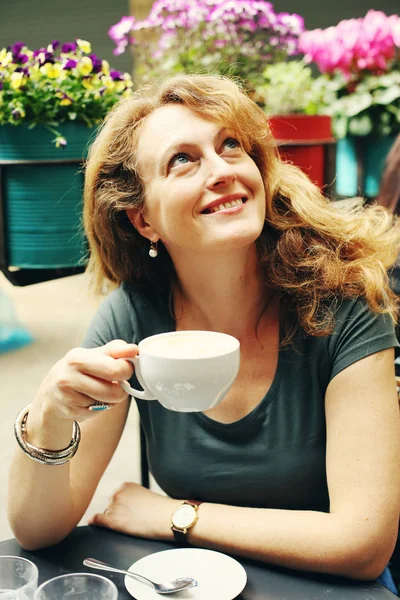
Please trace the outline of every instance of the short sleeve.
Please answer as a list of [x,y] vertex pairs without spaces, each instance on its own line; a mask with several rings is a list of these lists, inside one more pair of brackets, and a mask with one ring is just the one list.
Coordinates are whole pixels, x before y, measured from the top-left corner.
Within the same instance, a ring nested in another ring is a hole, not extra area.
[[366,302],[359,300],[345,300],[338,310],[335,329],[330,338],[329,349],[332,367],[331,378],[347,367],[361,359],[380,351],[399,346],[395,333],[393,321],[388,314],[378,314],[371,311]]
[[126,294],[120,287],[112,292],[105,298],[94,316],[81,345],[83,348],[92,348],[101,346],[115,339],[121,339],[129,343],[137,343],[134,329],[133,320],[134,313],[133,308],[129,302]]

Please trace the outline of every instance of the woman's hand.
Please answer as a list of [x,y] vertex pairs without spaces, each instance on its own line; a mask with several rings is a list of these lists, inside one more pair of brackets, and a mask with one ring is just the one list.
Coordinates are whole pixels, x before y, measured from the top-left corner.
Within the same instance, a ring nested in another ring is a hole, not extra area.
[[131,377],[133,370],[132,364],[124,359],[136,357],[139,348],[134,344],[129,344],[121,340],[114,340],[103,346],[92,349],[76,348],[68,352],[65,357],[55,364],[42,383],[34,403],[35,410],[40,404],[40,413],[53,420],[74,420],[81,422],[96,415],[96,411],[89,411],[88,407],[98,401],[109,404],[111,407],[125,400],[127,395],[118,383]]
[[173,540],[173,535],[171,531],[171,516],[173,512],[179,505],[181,501],[172,499],[149,490],[136,483],[126,481],[113,495],[108,506],[104,512],[96,514],[89,520],[89,524],[109,528],[126,534],[155,539]]

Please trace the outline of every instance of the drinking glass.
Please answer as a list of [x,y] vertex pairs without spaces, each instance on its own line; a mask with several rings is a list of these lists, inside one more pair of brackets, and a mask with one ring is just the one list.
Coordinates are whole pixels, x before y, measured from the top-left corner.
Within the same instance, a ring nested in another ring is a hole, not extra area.
[[35,564],[28,560],[17,556],[0,556],[0,600],[33,600],[35,591],[38,585],[38,570]]
[[43,583],[37,590],[34,596],[34,600],[59,600],[66,597],[70,600],[116,600],[118,596],[118,590],[114,583],[109,579],[100,575],[84,573],[72,573],[70,574],[62,575],[49,580]]

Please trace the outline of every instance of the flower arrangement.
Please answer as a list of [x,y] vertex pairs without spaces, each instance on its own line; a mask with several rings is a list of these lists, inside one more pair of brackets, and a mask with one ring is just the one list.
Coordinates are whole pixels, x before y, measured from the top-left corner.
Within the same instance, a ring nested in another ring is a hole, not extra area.
[[396,15],[388,16],[381,11],[371,10],[363,18],[344,20],[334,27],[303,32],[300,38],[299,47],[308,62],[314,61],[325,78],[326,85],[335,92],[335,101],[327,106],[327,110],[334,118],[335,135],[340,138],[348,134],[361,136],[372,135],[377,137],[398,134],[400,129],[400,17]]
[[55,136],[54,142],[57,147],[65,146],[68,141],[56,130],[60,124],[71,121],[83,122],[87,127],[92,128],[99,124],[116,101],[131,94],[133,83],[130,75],[111,69],[108,62],[99,58],[91,52],[91,44],[78,38],[75,42],[62,44],[55,40],[45,48],[31,51],[24,43],[16,43],[0,51],[0,125],[19,125],[24,123],[30,126],[43,125],[52,131]]
[[138,80],[145,81],[155,76],[183,72],[220,72],[239,77],[251,85],[255,85],[266,63],[284,60],[298,52],[298,39],[304,28],[303,19],[298,14],[276,13],[271,3],[263,0],[156,0],[147,18],[143,20],[137,20],[133,17],[123,17],[120,22],[110,28],[109,35],[116,44],[114,54],[121,54],[131,44],[138,66],[136,72]]

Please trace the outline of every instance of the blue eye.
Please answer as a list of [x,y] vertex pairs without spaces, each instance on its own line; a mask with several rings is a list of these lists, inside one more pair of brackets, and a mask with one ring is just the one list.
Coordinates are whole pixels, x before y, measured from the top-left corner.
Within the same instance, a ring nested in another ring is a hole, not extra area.
[[240,147],[240,143],[237,139],[233,138],[227,138],[224,143],[224,145],[228,147],[230,149],[235,149],[239,147]]
[[172,157],[169,162],[169,167],[173,167],[175,163],[182,164],[180,165],[186,164],[189,160],[189,158],[187,154],[183,153],[178,153],[173,156]]

